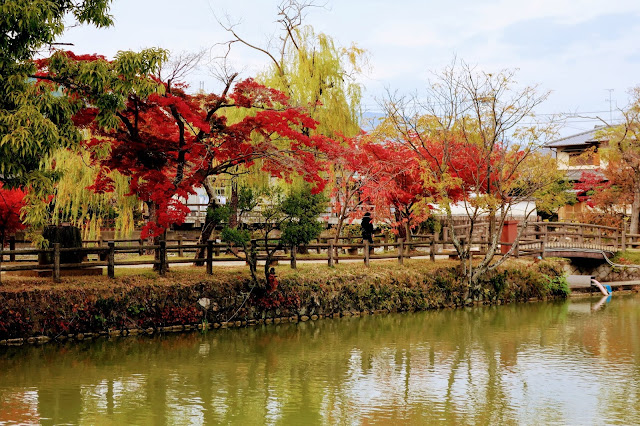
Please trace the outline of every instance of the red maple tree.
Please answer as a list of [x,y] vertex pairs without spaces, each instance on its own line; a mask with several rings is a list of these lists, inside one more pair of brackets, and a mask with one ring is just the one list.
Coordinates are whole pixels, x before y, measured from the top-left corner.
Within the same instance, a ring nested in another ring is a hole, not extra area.
[[391,141],[387,141],[383,143],[373,143],[365,144],[362,148],[366,155],[366,170],[376,178],[367,180],[363,186],[361,196],[376,208],[378,220],[385,218],[397,232],[399,237],[405,239],[407,238],[413,225],[427,217],[429,212],[418,212],[413,208],[416,202],[426,194],[419,162],[416,154],[405,146]]
[[375,179],[374,175],[367,170],[367,166],[371,164],[361,146],[363,139],[359,136],[352,138],[342,138],[341,142],[327,144],[321,149],[331,165],[328,169],[329,183],[331,190],[331,205],[332,211],[338,218],[334,243],[337,243],[345,222],[362,215],[361,207],[363,202],[361,195],[363,186],[371,179]]
[[15,232],[24,229],[24,225],[21,221],[20,216],[20,212],[25,204],[24,200],[25,194],[21,189],[6,189],[2,187],[2,183],[0,183],[0,245],[4,247],[6,237]]
[[618,161],[610,161],[606,168],[586,171],[581,174],[580,180],[574,184],[574,188],[577,192],[577,200],[586,204],[590,209],[583,211],[580,220],[603,225],[621,225],[626,207],[631,205],[633,201],[633,185],[631,173]]
[[[130,178],[131,191],[149,206],[150,217],[142,232],[143,238],[160,236],[170,225],[182,223],[189,209],[182,201],[209,177],[239,167],[248,167],[258,162],[262,169],[273,176],[286,178],[296,173],[313,183],[315,192],[323,189],[324,181],[320,175],[322,165],[313,153],[325,141],[321,136],[310,137],[300,129],[313,129],[317,124],[303,109],[292,107],[285,95],[249,79],[235,83],[236,75],[229,77],[221,94],[187,94],[185,85],[170,80],[162,81],[148,70],[129,70],[116,60],[110,61],[98,56],[78,56],[68,52],[58,52],[49,60],[40,62],[40,78],[62,86],[68,94],[81,100],[82,106],[74,116],[76,126],[90,130],[91,136],[84,146],[95,154],[93,158],[101,170],[92,188],[96,191],[112,191],[114,186],[107,171],[116,170]],[[87,62],[104,73],[99,92],[83,74],[83,63]],[[142,79],[144,84],[155,83],[159,89],[145,96],[133,89]],[[239,119],[231,120],[225,112],[234,109]],[[97,154],[106,144],[109,153],[105,158]],[[111,97],[105,100],[105,90],[111,90]]]

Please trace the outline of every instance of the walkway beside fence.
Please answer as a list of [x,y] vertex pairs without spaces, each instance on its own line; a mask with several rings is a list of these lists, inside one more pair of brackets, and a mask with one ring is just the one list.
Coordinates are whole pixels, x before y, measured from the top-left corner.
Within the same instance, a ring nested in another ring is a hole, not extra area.
[[[106,268],[107,276],[114,278],[116,267],[148,265],[161,272],[166,270],[168,265],[184,263],[204,265],[208,274],[213,274],[215,264],[221,262],[246,262],[241,249],[210,240],[205,244],[198,244],[179,238],[171,240],[162,241],[157,245],[146,244],[144,240],[85,241],[82,248],[61,248],[59,244],[54,244],[48,249],[17,249],[14,243],[10,244],[9,250],[0,250],[0,272],[34,271],[51,276],[56,282],[68,270]],[[640,235],[630,234],[619,228],[577,223],[543,222],[530,222],[522,232],[521,237],[511,254],[516,257],[533,256],[593,257],[604,252],[609,254],[640,246]],[[401,264],[408,258],[428,255],[432,261],[436,255],[457,256],[447,228],[441,234],[413,235],[410,241],[390,241],[377,239],[373,244],[365,243],[353,244],[352,238],[344,237],[339,244],[334,244],[333,240],[322,239],[315,243],[295,249],[279,246],[278,240],[269,240],[269,250],[278,249],[271,260],[288,261],[292,268],[296,268],[300,249],[313,254],[303,258],[324,261],[330,267],[342,260],[362,260],[367,267],[373,259],[394,259]],[[471,255],[484,255],[490,243],[487,224],[479,224],[471,239]],[[267,247],[260,240],[254,240],[250,243],[257,254],[257,259],[263,261],[267,260]],[[61,257],[68,252],[75,252],[83,261],[76,263],[61,263]],[[123,254],[142,256],[146,253],[152,253],[155,259],[121,259]],[[513,246],[513,241],[500,241],[503,255]],[[194,253],[200,249],[204,249],[204,256],[197,258],[184,258],[185,254]],[[37,261],[46,257],[52,259],[48,265]],[[463,231],[464,225],[459,225],[454,229],[456,233]],[[94,260],[87,260],[91,256]]]

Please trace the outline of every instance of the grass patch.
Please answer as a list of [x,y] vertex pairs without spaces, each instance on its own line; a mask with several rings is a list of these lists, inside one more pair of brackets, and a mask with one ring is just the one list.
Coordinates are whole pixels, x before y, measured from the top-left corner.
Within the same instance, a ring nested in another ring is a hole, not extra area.
[[612,260],[613,263],[617,263],[627,265],[640,265],[640,249],[628,249],[625,251],[620,251],[616,253]]

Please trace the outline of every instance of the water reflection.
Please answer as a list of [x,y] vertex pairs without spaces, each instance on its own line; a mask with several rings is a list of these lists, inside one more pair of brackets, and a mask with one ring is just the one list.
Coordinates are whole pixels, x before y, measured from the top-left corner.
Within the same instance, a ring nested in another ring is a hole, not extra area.
[[0,423],[19,424],[34,422],[45,424],[207,424],[218,423],[253,424],[353,424],[399,421],[418,424],[430,422],[467,423],[640,423],[640,412],[636,404],[640,397],[640,297],[615,297],[609,303],[599,304],[598,298],[562,303],[544,303],[330,320],[193,334],[87,342],[71,345],[0,349]]

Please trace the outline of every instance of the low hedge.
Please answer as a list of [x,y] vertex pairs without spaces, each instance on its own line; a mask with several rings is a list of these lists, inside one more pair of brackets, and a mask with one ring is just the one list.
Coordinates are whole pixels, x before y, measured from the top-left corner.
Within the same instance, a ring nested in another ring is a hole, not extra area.
[[501,303],[568,296],[568,288],[562,274],[562,266],[552,262],[542,262],[532,265],[514,262],[507,267],[487,274],[476,289],[465,299],[465,287],[455,267],[425,268],[417,264],[402,267],[397,265],[377,265],[366,270],[360,265],[341,265],[336,269],[319,268],[283,273],[276,291],[269,293],[260,288],[251,288],[246,274],[238,273],[210,278],[202,275],[197,281],[184,279],[185,273],[171,272],[167,278],[138,280],[127,277],[105,282],[109,285],[93,285],[89,283],[69,284],[59,288],[55,286],[25,286],[18,288],[0,287],[0,340],[41,336],[55,338],[82,333],[104,334],[116,330],[142,329],[151,331],[177,325],[245,323],[261,322],[270,318],[313,316],[319,317],[352,312],[368,313],[382,310],[395,311],[409,311],[461,306],[471,303]]

